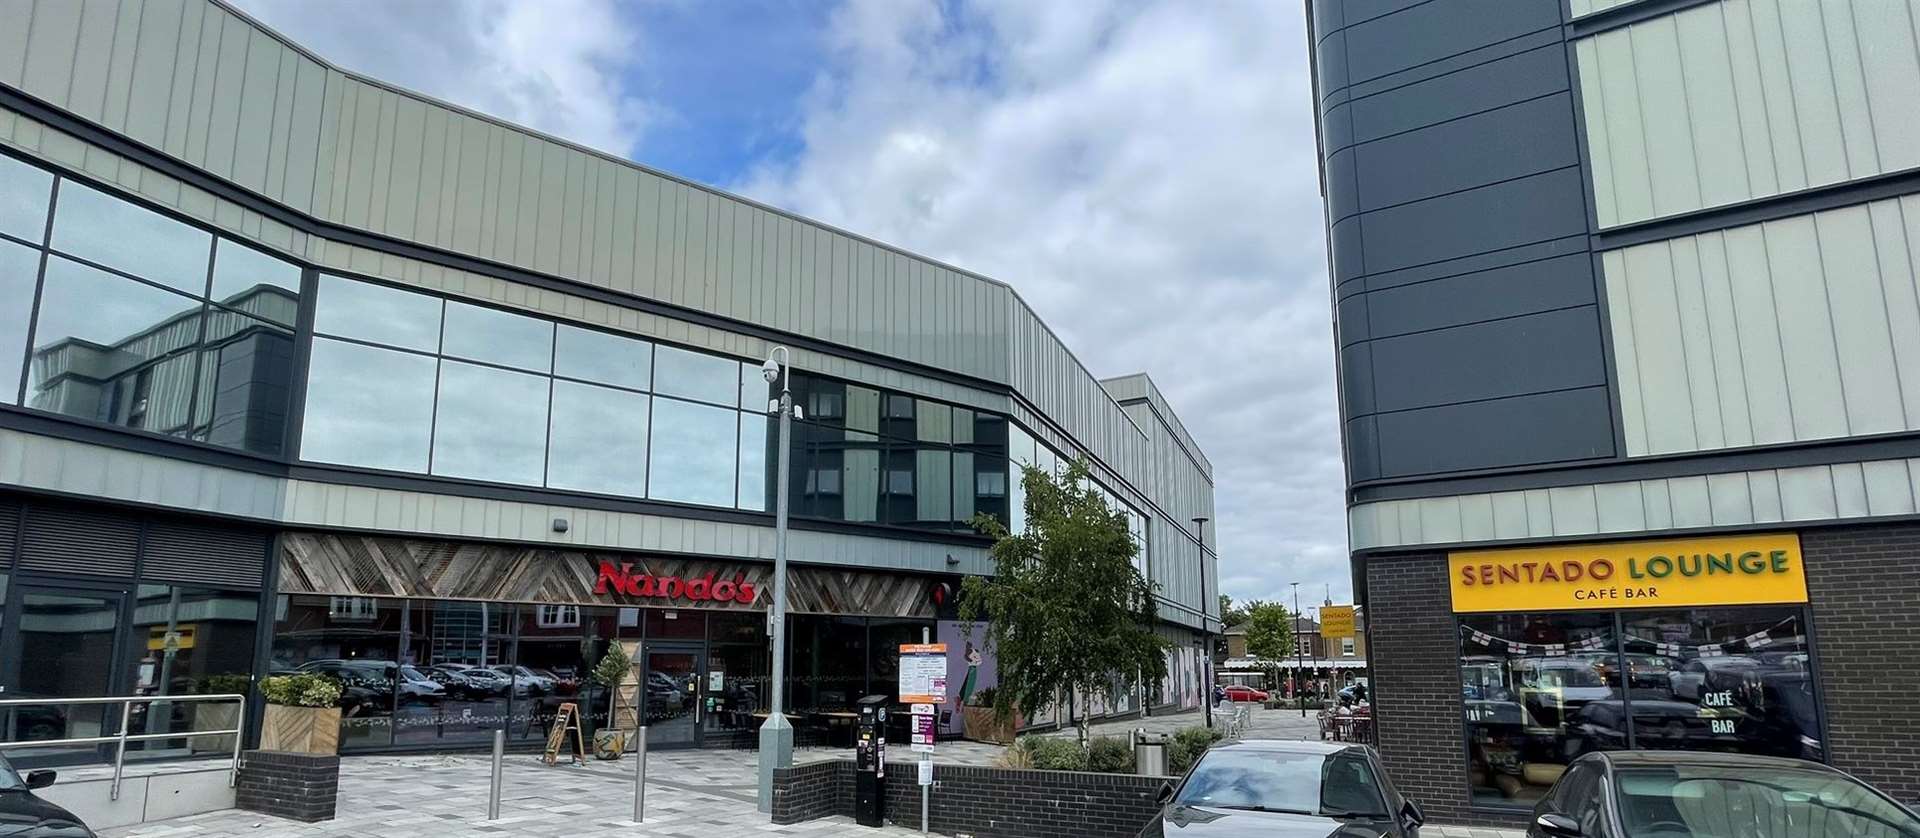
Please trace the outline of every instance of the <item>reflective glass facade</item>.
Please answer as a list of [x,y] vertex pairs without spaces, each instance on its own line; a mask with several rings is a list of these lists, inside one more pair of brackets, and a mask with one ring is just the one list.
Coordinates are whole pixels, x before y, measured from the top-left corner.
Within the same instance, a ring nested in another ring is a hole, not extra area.
[[9,360],[0,371],[0,401],[89,421],[195,440],[270,456],[283,454],[294,375],[294,324],[300,300],[300,267],[85,185],[8,158],[0,163],[0,293],[16,303],[0,314],[0,348]]

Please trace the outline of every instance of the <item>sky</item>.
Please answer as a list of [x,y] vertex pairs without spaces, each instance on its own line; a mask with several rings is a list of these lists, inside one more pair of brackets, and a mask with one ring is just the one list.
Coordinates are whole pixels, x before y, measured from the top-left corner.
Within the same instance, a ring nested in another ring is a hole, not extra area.
[[1098,377],[1148,371],[1214,465],[1221,590],[1236,599],[1285,599],[1297,580],[1304,600],[1351,601],[1329,303],[1302,5],[1271,0],[1081,0],[1059,3],[1006,0],[505,0],[359,2],[240,0],[240,7],[337,65],[755,199],[1010,283]]

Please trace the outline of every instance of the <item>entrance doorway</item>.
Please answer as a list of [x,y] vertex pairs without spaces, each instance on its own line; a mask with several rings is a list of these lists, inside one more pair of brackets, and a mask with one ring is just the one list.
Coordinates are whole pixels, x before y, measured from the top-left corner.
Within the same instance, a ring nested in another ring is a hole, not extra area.
[[649,728],[648,743],[649,749],[693,748],[702,745],[702,728],[706,713],[706,654],[701,646],[661,644],[645,644],[643,648],[642,693],[642,714]]
[[[14,585],[7,598],[5,629],[0,635],[0,698],[19,699],[102,697],[125,693],[112,684],[123,654],[120,626],[127,592],[123,589],[24,583]],[[47,740],[107,736],[118,732],[120,707],[105,704],[71,705],[50,704],[11,708],[0,714],[8,740]],[[15,762],[25,766],[95,761],[102,749],[98,745],[38,747],[11,752]]]

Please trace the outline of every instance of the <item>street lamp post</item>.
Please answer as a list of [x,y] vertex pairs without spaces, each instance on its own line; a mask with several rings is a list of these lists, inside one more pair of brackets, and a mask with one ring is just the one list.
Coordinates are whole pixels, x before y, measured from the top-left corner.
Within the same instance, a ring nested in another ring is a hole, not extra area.
[[1296,667],[1293,673],[1293,687],[1294,699],[1298,703],[1302,719],[1306,717],[1306,709],[1301,693],[1301,671],[1304,666],[1304,647],[1299,636],[1301,627],[1301,613],[1299,607],[1298,588],[1299,582],[1291,582],[1295,607],[1293,617],[1294,631],[1292,635],[1296,648]]
[[1202,663],[1208,676],[1207,681],[1202,687],[1202,700],[1204,711],[1204,723],[1211,729],[1213,721],[1212,713],[1214,702],[1214,676],[1212,662],[1212,636],[1205,616],[1209,610],[1205,583],[1206,575],[1206,547],[1204,537],[1204,524],[1210,519],[1202,516],[1191,519],[1195,525],[1195,534],[1199,544],[1201,568],[1202,594],[1201,610],[1203,617],[1202,623],[1203,645]]
[[773,598],[769,608],[768,627],[772,649],[771,698],[767,720],[759,730],[758,785],[758,810],[767,814],[772,811],[774,769],[791,767],[794,732],[784,713],[785,619],[787,596],[787,542],[789,495],[789,448],[792,418],[795,411],[790,389],[789,354],[785,346],[775,346],[761,369],[767,383],[780,385],[776,409],[779,414],[777,452],[775,520],[776,525]]

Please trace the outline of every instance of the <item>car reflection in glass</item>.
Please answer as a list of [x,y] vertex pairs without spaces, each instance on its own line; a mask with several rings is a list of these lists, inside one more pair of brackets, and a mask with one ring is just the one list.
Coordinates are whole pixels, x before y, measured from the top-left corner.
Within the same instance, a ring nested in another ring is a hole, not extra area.
[[1338,743],[1251,740],[1219,744],[1207,751],[1177,788],[1164,789],[1161,796],[1166,805],[1159,822],[1149,826],[1142,836],[1163,835],[1172,838],[1256,836],[1281,838],[1335,836],[1343,838],[1417,838],[1424,817],[1418,806],[1394,790],[1371,747]]

